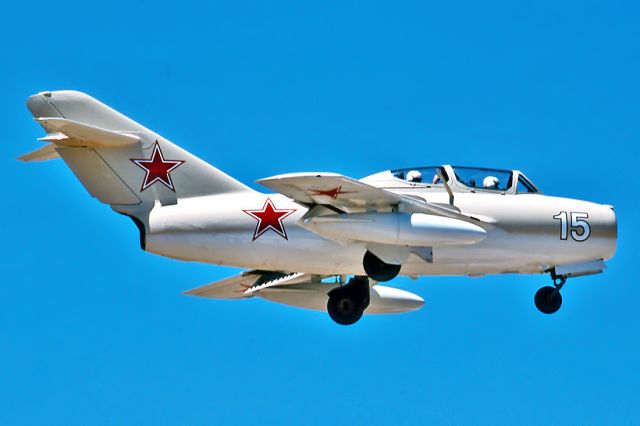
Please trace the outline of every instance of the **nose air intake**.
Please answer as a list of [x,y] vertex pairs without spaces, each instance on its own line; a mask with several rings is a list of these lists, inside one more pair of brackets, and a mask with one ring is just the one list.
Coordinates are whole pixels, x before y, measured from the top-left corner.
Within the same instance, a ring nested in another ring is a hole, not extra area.
[[591,226],[590,235],[585,242],[589,245],[584,248],[592,247],[592,258],[587,260],[601,259],[606,260],[611,259],[615,254],[617,243],[617,218],[613,206],[609,205],[596,205],[594,209],[589,212],[588,222]]
[[617,239],[618,231],[617,220],[617,216],[615,212],[614,206],[610,205],[605,205],[603,206],[609,210],[609,219],[606,225],[606,232],[609,236],[610,244],[610,252],[606,256],[602,257],[607,260],[613,257],[615,253],[617,246]]

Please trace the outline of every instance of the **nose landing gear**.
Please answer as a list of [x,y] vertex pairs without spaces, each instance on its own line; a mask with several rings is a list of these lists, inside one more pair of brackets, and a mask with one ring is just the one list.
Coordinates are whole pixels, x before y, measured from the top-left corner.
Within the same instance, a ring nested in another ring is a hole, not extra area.
[[343,325],[351,325],[358,321],[362,316],[365,309],[369,306],[370,300],[370,292],[369,281],[367,277],[357,276],[350,279],[348,284],[335,288],[328,293],[329,299],[327,303],[327,310],[331,318],[337,323]]
[[554,282],[553,286],[546,286],[539,289],[536,293],[534,299],[535,305],[539,311],[545,314],[552,314],[558,311],[562,304],[562,298],[560,291],[563,286],[566,282],[567,278],[566,276],[557,276],[552,269],[551,276]]

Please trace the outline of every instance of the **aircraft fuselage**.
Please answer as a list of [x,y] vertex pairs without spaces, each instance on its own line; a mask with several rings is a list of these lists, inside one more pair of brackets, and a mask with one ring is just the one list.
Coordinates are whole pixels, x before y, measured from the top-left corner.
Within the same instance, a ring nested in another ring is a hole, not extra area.
[[[262,270],[296,271],[326,275],[364,275],[362,260],[368,243],[355,241],[348,244],[318,235],[296,224],[308,209],[279,194],[256,194],[219,195],[185,199],[174,205],[153,208],[149,218],[149,232],[146,238],[146,251],[178,259]],[[460,193],[455,195],[455,205],[468,215],[479,219],[476,223],[486,231],[485,238],[473,244],[432,246],[432,261],[428,262],[418,256],[412,256],[402,265],[401,274],[410,276],[433,275],[467,275],[476,276],[505,273],[541,273],[556,265],[611,258],[615,251],[617,230],[615,214],[610,206],[572,199],[535,194],[506,194]],[[280,213],[282,230],[276,221],[271,228],[260,220],[268,221],[269,207]],[[424,195],[428,202],[447,204],[447,193],[430,193]],[[402,193],[415,195],[419,192],[409,190]],[[389,212],[374,214],[391,215],[399,213]],[[265,209],[267,217],[259,215]]]

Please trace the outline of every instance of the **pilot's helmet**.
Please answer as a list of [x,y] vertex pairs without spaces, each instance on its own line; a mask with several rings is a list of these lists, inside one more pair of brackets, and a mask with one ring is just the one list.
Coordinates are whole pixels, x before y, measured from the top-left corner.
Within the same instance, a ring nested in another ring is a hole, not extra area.
[[498,189],[499,184],[499,180],[497,177],[493,176],[488,176],[484,178],[483,183],[483,187],[487,189]]
[[412,182],[418,183],[422,182],[422,174],[420,171],[416,170],[412,170],[407,173],[406,178],[407,181]]

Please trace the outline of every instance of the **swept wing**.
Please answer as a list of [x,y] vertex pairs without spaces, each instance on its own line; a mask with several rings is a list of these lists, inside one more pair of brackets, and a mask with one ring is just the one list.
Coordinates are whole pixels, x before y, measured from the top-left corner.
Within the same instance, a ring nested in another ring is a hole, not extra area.
[[301,204],[309,206],[318,205],[329,206],[343,213],[353,213],[367,211],[392,211],[402,205],[406,211],[431,214],[465,220],[473,219],[460,213],[453,207],[445,207],[426,202],[424,199],[396,193],[335,173],[294,173],[279,175],[259,180],[257,182],[292,199]]
[[[224,299],[235,299],[256,297],[292,306],[321,311],[326,311],[329,291],[341,285],[337,279],[333,282],[322,282],[325,277],[303,273],[296,273],[274,272],[251,270],[229,278],[187,291],[184,294],[198,297]],[[376,285],[371,287],[370,304],[364,313],[373,314],[399,313],[417,310],[423,306],[424,300],[418,296],[403,290],[385,286]]]

